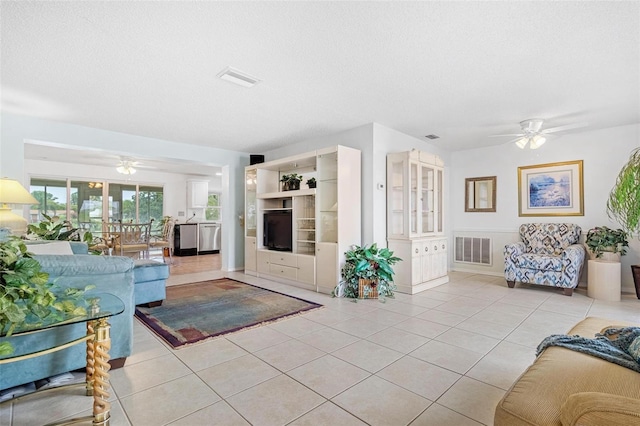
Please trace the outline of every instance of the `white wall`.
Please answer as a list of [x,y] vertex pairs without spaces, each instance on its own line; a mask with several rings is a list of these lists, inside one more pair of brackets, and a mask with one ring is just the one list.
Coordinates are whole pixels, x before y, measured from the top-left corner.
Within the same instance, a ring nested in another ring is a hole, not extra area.
[[[585,234],[590,228],[600,225],[618,228],[618,224],[609,219],[606,212],[606,200],[620,169],[627,161],[632,150],[640,145],[640,124],[565,135],[551,139],[538,150],[521,149],[511,144],[451,153],[451,208],[449,217],[453,225],[453,235],[488,236],[494,239],[494,265],[490,268],[452,262],[452,269],[491,273],[502,276],[504,265],[502,251],[505,243],[518,240],[517,230],[520,224],[530,222],[567,222],[579,224]],[[584,216],[550,217],[518,217],[518,204],[517,171],[519,166],[524,166],[565,161],[584,160]],[[464,212],[465,178],[497,175],[497,211],[493,213],[468,213]],[[640,241],[633,239],[628,255],[622,258],[622,274],[623,292],[635,292],[629,265],[640,263]],[[587,277],[584,271],[582,282]]]
[[[222,189],[222,197],[224,230],[222,234],[222,270],[236,270],[244,268],[244,243],[242,230],[236,213],[242,211],[244,203],[244,168],[249,162],[249,154],[201,146],[183,144],[175,142],[120,133],[22,116],[1,114],[0,144],[2,155],[0,159],[0,175],[14,178],[28,185],[29,173],[25,168],[24,147],[25,141],[44,141],[86,148],[100,149],[133,157],[149,157],[151,152],[156,158],[205,162],[223,166]],[[179,194],[181,184],[171,181],[166,189],[177,194],[174,200],[169,201],[169,208],[178,211],[180,200],[186,200],[186,185],[181,185],[185,195]],[[94,174],[92,166],[91,173],[81,170],[77,173],[89,173],[84,177],[102,178]],[[109,174],[114,171],[104,171]]]

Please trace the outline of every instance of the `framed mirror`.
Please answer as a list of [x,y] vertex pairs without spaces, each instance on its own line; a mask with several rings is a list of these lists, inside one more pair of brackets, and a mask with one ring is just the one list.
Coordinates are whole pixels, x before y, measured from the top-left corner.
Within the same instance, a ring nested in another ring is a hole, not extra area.
[[487,176],[489,177],[465,178],[465,212],[496,212],[496,196],[497,176]]

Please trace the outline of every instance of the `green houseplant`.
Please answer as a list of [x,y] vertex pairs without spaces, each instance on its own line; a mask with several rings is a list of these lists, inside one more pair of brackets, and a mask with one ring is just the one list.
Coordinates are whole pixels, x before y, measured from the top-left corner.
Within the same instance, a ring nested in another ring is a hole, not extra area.
[[92,234],[88,231],[83,234],[81,239],[81,234],[78,228],[74,228],[68,220],[61,221],[58,216],[49,216],[43,213],[44,220],[37,224],[29,224],[27,231],[27,238],[31,239],[46,240],[83,241],[89,243],[93,240]]
[[[638,236],[640,232],[640,148],[636,148],[631,153],[628,161],[622,168],[617,177],[616,182],[609,195],[607,202],[607,212],[610,218],[615,219],[630,236],[634,235]],[[631,265],[637,297],[640,299],[640,265]]]
[[[32,258],[24,242],[16,237],[12,237],[0,242],[0,333],[9,337],[16,328],[31,324],[35,325],[46,318],[54,320],[61,320],[67,317],[86,314],[86,309],[77,303],[78,299],[90,286],[84,289],[69,288],[59,292],[55,293],[55,284],[49,281],[49,274],[43,271],[38,261]],[[8,341],[2,341],[0,345],[0,355],[7,355],[12,353],[13,349]]]
[[604,226],[591,228],[586,235],[585,243],[596,258],[602,258],[603,253],[610,253],[622,255],[625,255],[628,247],[627,234],[624,230],[620,229],[615,230]]
[[283,191],[296,190],[300,190],[300,183],[303,179],[302,175],[297,174],[293,173],[291,174],[283,174],[280,180],[283,184]]
[[[384,301],[386,297],[393,297],[396,287],[393,281],[394,272],[391,266],[402,260],[394,256],[392,251],[385,248],[378,249],[377,243],[367,246],[363,246],[353,245],[351,249],[345,252],[345,263],[341,270],[341,275],[343,280],[334,291],[334,295],[340,295],[351,298],[369,298],[369,293],[377,291],[379,300]],[[360,279],[367,280],[368,285],[361,285]]]
[[312,177],[306,181],[306,185],[307,184],[309,188],[316,188],[317,186],[316,178]]

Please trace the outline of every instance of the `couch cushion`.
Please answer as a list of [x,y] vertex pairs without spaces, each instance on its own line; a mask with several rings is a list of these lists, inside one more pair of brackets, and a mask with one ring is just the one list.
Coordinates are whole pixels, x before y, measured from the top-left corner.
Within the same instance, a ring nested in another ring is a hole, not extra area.
[[60,255],[72,255],[74,254],[70,244],[68,241],[34,242],[36,241],[27,243],[27,250],[33,254]]
[[530,253],[559,255],[570,245],[577,243],[580,237],[581,229],[578,225],[567,223],[530,223],[526,224],[522,224],[519,229],[520,236],[526,247],[526,251]]
[[136,283],[159,280],[166,280],[169,276],[169,267],[167,264],[145,259],[139,259],[134,261],[135,266],[134,269],[134,282]]
[[[640,373],[595,357],[560,347],[548,347],[519,378],[496,407],[495,425],[561,425],[560,416],[562,406],[570,395],[581,392],[599,392],[637,399],[640,394]],[[604,327],[612,325],[612,321],[599,318],[587,318],[572,328],[567,334],[576,334],[591,338]],[[621,323],[621,326],[632,325]]]
[[544,255],[530,253],[526,253],[517,257],[517,266],[525,269],[562,271],[562,259],[560,256]]

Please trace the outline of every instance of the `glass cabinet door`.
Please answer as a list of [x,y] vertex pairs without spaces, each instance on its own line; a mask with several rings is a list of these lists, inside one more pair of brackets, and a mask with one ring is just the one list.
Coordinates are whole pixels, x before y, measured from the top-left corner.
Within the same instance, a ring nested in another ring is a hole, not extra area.
[[316,237],[318,242],[334,243],[338,243],[338,189],[337,185],[338,169],[338,153],[320,154],[317,158],[317,167],[318,177],[317,181],[316,204],[318,211],[318,216],[320,220],[316,222],[318,227]]
[[411,162],[410,165],[410,179],[409,186],[410,184],[409,196],[410,200],[409,213],[410,230],[410,234],[414,235],[419,233],[418,224],[418,212],[420,201],[420,197],[418,185],[418,178],[419,168],[417,163]]
[[404,236],[405,232],[404,207],[405,202],[404,161],[403,159],[392,160],[389,169],[390,177],[389,175],[390,197],[389,203],[391,203],[389,223],[389,235]]
[[443,224],[443,171],[438,169],[437,176],[437,191],[438,197],[436,214],[437,212],[437,232],[443,232],[444,227]]
[[435,209],[434,188],[435,181],[434,168],[424,165],[420,165],[421,187],[421,233],[430,233],[434,232]]
[[257,173],[256,169],[246,170],[245,183],[245,232],[246,232],[245,236],[250,237],[256,237],[257,233],[257,207],[256,203],[257,183]]

